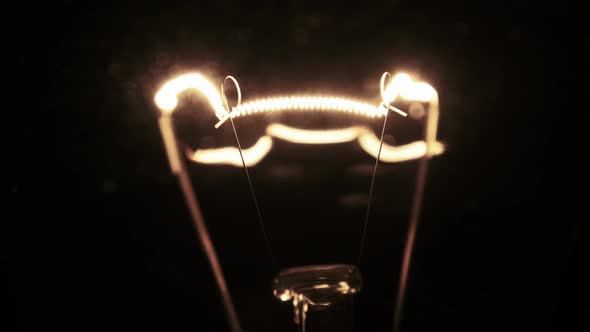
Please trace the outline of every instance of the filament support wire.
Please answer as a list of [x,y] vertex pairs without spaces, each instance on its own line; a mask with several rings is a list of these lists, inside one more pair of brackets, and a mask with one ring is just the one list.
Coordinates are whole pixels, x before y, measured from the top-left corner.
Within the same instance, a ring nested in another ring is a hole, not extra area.
[[175,134],[170,115],[160,116],[159,123],[161,132],[169,162],[173,173],[177,178],[179,185],[193,221],[200,244],[207,258],[217,284],[230,326],[231,332],[243,332],[241,327],[224,275],[220,262],[204,220],[203,216],[188,173],[180,157],[178,142]]
[[[377,156],[373,169],[368,197],[367,207],[365,217],[364,219],[360,245],[358,258],[357,261],[357,266],[361,267],[360,266],[364,249],[364,245],[366,240],[366,236],[371,208],[372,202],[372,198],[373,194],[377,168],[381,155],[385,130],[389,112],[387,112],[384,117],[380,139],[380,143]],[[388,110],[390,105],[387,105]]]
[[230,107],[229,107],[225,92],[225,84],[228,79],[232,81],[236,87],[238,98],[237,106],[241,103],[241,90],[237,81],[232,75],[228,75],[224,80],[221,86],[221,93],[223,105],[226,111],[231,124],[238,148],[243,167],[249,186],[251,195],[255,208],[260,227],[264,237],[266,249],[270,257],[272,270],[276,270],[277,265],[275,257],[273,253],[271,243],[263,219],[251,177],[243,155],[241,144],[239,138],[233,119],[230,115]]

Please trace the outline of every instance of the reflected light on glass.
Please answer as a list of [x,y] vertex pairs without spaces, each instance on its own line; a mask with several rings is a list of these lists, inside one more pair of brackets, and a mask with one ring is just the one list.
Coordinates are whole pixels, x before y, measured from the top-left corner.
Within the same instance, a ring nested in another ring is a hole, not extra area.
[[[427,146],[426,142],[422,141],[417,141],[397,146],[393,146],[383,143],[381,152],[380,161],[388,163],[394,163],[407,161],[421,158],[426,154]],[[367,132],[359,137],[358,141],[362,149],[374,158],[377,158],[379,151],[380,142],[379,138],[370,132]],[[435,142],[431,148],[430,156],[442,154],[444,150],[444,145],[439,142]]]
[[[210,149],[200,149],[188,154],[189,159],[202,164],[224,164],[239,167],[243,166],[238,148],[232,147],[222,147],[224,148]],[[273,144],[270,136],[263,136],[251,147],[246,149],[242,149],[242,152],[246,166],[249,167],[256,165],[266,156],[271,149]]]
[[363,129],[363,127],[351,127],[343,129],[321,130],[308,130],[295,128],[280,124],[272,124],[268,126],[266,131],[268,135],[293,143],[306,144],[329,144],[349,142],[355,140]]
[[[367,127],[360,126],[350,127],[342,129],[320,130],[299,129],[280,124],[270,124],[266,131],[267,135],[262,137],[250,148],[242,149],[244,160],[248,167],[256,165],[269,153],[273,146],[271,137],[298,144],[333,144],[350,142],[357,140],[361,148],[373,158],[377,158],[380,142],[379,138]],[[230,165],[238,167],[243,167],[238,149],[233,147],[223,147],[215,149],[204,149],[189,153],[188,158],[196,162],[206,164]],[[417,141],[408,144],[393,146],[386,143],[382,143],[382,148],[380,161],[390,163],[405,162],[423,157],[426,152],[426,143],[422,141]],[[444,152],[444,145],[439,142],[435,142],[429,155],[438,155]]]

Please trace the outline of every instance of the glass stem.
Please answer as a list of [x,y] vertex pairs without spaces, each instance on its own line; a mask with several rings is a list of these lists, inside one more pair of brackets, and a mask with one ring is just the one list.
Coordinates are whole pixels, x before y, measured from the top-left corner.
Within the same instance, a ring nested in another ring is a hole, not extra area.
[[306,330],[306,322],[307,310],[308,306],[306,300],[302,301],[298,304],[300,306],[299,313],[299,328],[300,332],[305,332]]

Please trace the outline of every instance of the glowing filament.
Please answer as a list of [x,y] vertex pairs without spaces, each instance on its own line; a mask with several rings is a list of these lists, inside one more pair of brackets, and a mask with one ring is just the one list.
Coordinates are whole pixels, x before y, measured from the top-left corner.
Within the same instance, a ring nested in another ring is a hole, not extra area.
[[[381,106],[375,106],[367,103],[336,97],[308,96],[290,96],[261,99],[244,103],[233,108],[229,115],[233,117],[262,112],[285,110],[318,110],[339,111],[365,115],[370,117],[381,116],[387,114],[387,109]],[[178,104],[177,95],[188,89],[193,88],[204,94],[213,108],[219,120],[227,119],[228,115],[223,105],[220,93],[206,78],[196,73],[191,73],[176,78],[167,82],[156,94],[155,101],[159,108],[166,114],[171,114]],[[423,82],[413,82],[407,74],[397,74],[387,86],[383,87],[384,82],[382,78],[382,104],[390,104],[398,95],[406,99],[426,102],[432,100],[436,93],[431,86]],[[405,116],[406,114],[396,109],[392,109]]]
[[[204,77],[195,73],[180,76],[166,83],[156,94],[155,102],[162,111],[163,118],[169,118],[178,104],[177,95],[188,89],[195,89],[204,94],[220,121],[216,124],[217,128],[228,119],[264,112],[272,112],[290,110],[301,110],[332,111],[358,114],[370,117],[383,117],[390,109],[405,116],[407,114],[389,105],[398,97],[410,100],[430,103],[429,115],[426,127],[426,141],[420,141],[398,146],[393,146],[383,143],[381,155],[381,162],[401,162],[441,154],[445,147],[435,139],[438,119],[438,97],[436,91],[429,84],[422,82],[414,82],[407,74],[398,74],[385,86],[385,80],[389,74],[384,74],[381,79],[381,103],[377,106],[362,102],[338,97],[318,96],[291,96],[267,98],[246,102],[231,108],[231,113],[225,108],[219,91]],[[279,124],[272,124],[267,127],[266,136],[261,137],[252,147],[243,150],[244,160],[247,166],[257,165],[272,149],[272,137],[295,143],[306,144],[331,144],[349,142],[357,140],[362,149],[375,158],[377,158],[380,142],[369,128],[358,126],[340,129],[322,130],[311,130],[294,128]],[[202,149],[191,153],[190,158],[197,162],[207,164],[225,164],[241,167],[242,163],[238,149],[230,146],[216,149]],[[163,135],[171,142],[170,136]],[[163,134],[169,133],[165,130]]]
[[387,111],[386,109],[365,103],[342,98],[310,96],[290,96],[286,97],[280,97],[260,99],[244,103],[233,108],[230,116],[237,117],[249,114],[261,112],[289,110],[302,110],[337,111],[358,113],[373,116],[383,116]]
[[205,78],[199,74],[194,73],[190,74],[186,74],[167,82],[157,93],[155,97],[155,101],[158,106],[164,113],[169,114],[173,112],[177,105],[177,95],[182,92],[188,89],[193,88],[204,94],[215,111],[216,115],[220,119],[225,116],[226,112],[223,106],[221,96],[215,87]]

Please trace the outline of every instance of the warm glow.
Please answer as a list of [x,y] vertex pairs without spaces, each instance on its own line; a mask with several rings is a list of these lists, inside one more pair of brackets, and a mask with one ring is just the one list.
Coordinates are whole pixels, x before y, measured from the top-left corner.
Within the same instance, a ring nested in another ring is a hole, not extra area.
[[[390,163],[402,162],[422,158],[426,153],[427,144],[423,141],[417,141],[397,146],[393,146],[383,143],[381,152],[380,161]],[[370,155],[376,159],[378,155],[380,142],[379,138],[370,132],[366,132],[365,134],[360,136],[358,140],[360,147]],[[444,150],[444,145],[436,141],[430,151],[430,155],[440,155]]]
[[345,112],[365,115],[370,117],[381,116],[385,115],[386,109],[380,108],[376,106],[361,102],[343,98],[318,96],[289,96],[285,97],[281,97],[260,99],[244,103],[233,108],[231,116],[235,117],[247,115],[255,113],[279,111],[284,110],[297,110],[332,111]]
[[435,97],[436,91],[429,84],[422,82],[414,82],[404,87],[400,92],[400,96],[405,99],[409,100],[426,102],[430,101]]
[[222,102],[221,96],[217,89],[205,78],[199,74],[195,73],[186,74],[169,81],[158,91],[155,97],[155,101],[158,106],[164,113],[169,114],[173,112],[177,105],[177,95],[188,89],[193,88],[204,94],[215,111],[217,117],[221,119],[226,113],[225,109]]
[[[338,97],[318,96],[290,96],[286,97],[280,97],[260,99],[244,103],[232,108],[230,115],[232,118],[266,112],[271,112],[291,110],[306,111],[325,111],[340,112],[363,115],[369,117],[379,117],[384,116],[387,112],[387,108],[383,106],[383,103],[378,106],[371,105],[366,103]],[[223,124],[228,118],[225,112],[215,126],[217,128]],[[389,108],[403,116],[407,116],[407,113],[400,110],[394,107]]]
[[280,300],[284,302],[290,300],[292,298],[291,294],[289,290],[285,290],[280,296]]
[[[165,83],[156,94],[154,101],[160,109],[159,126],[171,171],[176,175],[195,225],[202,246],[207,256],[224,303],[233,331],[242,331],[220,266],[186,169],[181,156],[181,147],[174,129],[172,114],[178,105],[178,95],[189,89],[195,89],[207,99],[219,121],[214,125],[217,129],[229,119],[238,148],[231,146],[211,149],[185,150],[189,159],[198,163],[213,165],[229,165],[244,168],[260,223],[268,246],[270,246],[248,169],[262,161],[270,152],[273,146],[273,137],[296,144],[332,144],[358,142],[360,148],[375,159],[369,199],[370,203],[378,162],[394,163],[420,159],[416,181],[416,187],[401,278],[399,295],[402,300],[412,247],[425,180],[428,158],[444,152],[444,145],[436,140],[439,114],[438,94],[432,86],[423,82],[415,82],[406,74],[398,74],[393,77],[387,72],[381,76],[380,87],[381,101],[376,105],[346,98],[326,96],[278,96],[241,103],[241,91],[238,81],[232,76],[226,76],[219,91],[204,77],[196,72],[180,76]],[[295,320],[304,332],[308,307],[323,308],[331,306],[334,295],[352,294],[360,290],[361,280],[357,269],[351,265],[322,265],[283,270],[275,280],[273,293],[283,301],[292,300],[295,311]],[[268,125],[266,132],[252,147],[242,149],[233,119],[253,114],[284,111],[288,110],[334,112],[365,116],[371,118],[384,117],[381,138],[377,137],[369,127],[357,126],[335,129],[307,129],[295,128],[276,123]],[[391,104],[398,98],[430,104],[424,120],[424,140],[396,146],[387,145],[383,139],[390,110],[407,117],[407,113],[396,108]],[[225,84],[229,79],[235,86],[238,101],[234,107],[229,105],[225,93]],[[360,262],[370,209],[368,204],[359,258]],[[330,280],[342,280],[341,277],[352,282],[352,286],[344,280],[333,284]],[[398,301],[396,308],[400,314],[402,301]],[[323,279],[327,283],[315,284]],[[279,293],[286,286],[290,288]]]
[[357,290],[351,288],[347,282],[343,281],[339,282],[338,283],[339,287],[336,289],[343,294],[353,293]]
[[[166,83],[156,94],[155,101],[165,118],[172,114],[178,103],[177,95],[192,87],[205,95],[219,120],[215,127],[221,126],[227,119],[266,112],[273,112],[289,110],[310,111],[331,111],[362,115],[369,117],[381,117],[387,114],[388,110],[392,110],[404,116],[407,114],[389,105],[398,97],[411,101],[430,102],[430,107],[426,130],[427,134],[426,141],[416,141],[408,144],[393,146],[383,143],[380,160],[389,163],[408,161],[426,156],[430,157],[444,152],[444,146],[436,140],[436,131],[438,119],[438,98],[435,90],[429,84],[422,82],[415,82],[406,74],[397,74],[385,85],[389,74],[385,73],[381,79],[381,103],[377,106],[362,102],[344,98],[324,96],[289,96],[259,99],[243,103],[231,108],[229,114],[224,106],[220,92],[204,77],[196,73],[192,73],[180,76]],[[332,144],[350,142],[357,140],[362,149],[375,158],[377,158],[380,142],[377,136],[367,127],[355,126],[340,129],[314,130],[295,128],[280,124],[270,124],[266,130],[266,136],[261,137],[252,147],[242,150],[246,166],[253,166],[260,162],[272,149],[272,137],[298,144]],[[224,147],[215,149],[201,149],[190,153],[189,158],[195,162],[207,164],[222,164],[243,167],[238,148]],[[172,142],[171,135],[166,135],[171,130],[163,130],[164,138],[169,138],[167,142]],[[169,153],[172,169],[176,167],[175,158]],[[230,77],[236,85],[239,92],[239,87],[234,78]]]
[[[292,110],[333,111],[364,115],[370,117],[381,117],[387,113],[387,108],[382,105],[392,103],[396,96],[411,82],[408,76],[404,74],[398,74],[382,93],[383,102],[377,106],[366,103],[345,98],[328,96],[289,96],[260,99],[244,103],[231,108],[230,117],[236,117],[265,112]],[[217,126],[221,125],[228,117],[228,113],[224,108],[220,92],[204,77],[196,73],[191,73],[176,78],[167,82],[156,94],[155,101],[158,107],[166,114],[171,114],[178,104],[177,95],[186,90],[193,88],[204,94],[213,108],[217,117],[220,121]],[[408,115],[404,112],[392,107],[390,109],[404,116]]]
[[[254,166],[264,158],[270,151],[272,147],[272,141],[271,136],[288,142],[302,144],[330,144],[350,142],[357,140],[361,148],[374,158],[377,158],[380,142],[379,138],[367,127],[358,126],[341,129],[323,130],[298,129],[281,124],[271,124],[266,129],[267,136],[261,137],[254,146],[242,150],[244,157],[247,166]],[[402,162],[422,158],[426,153],[426,143],[422,141],[418,141],[393,147],[383,142],[380,161],[390,163]],[[242,164],[238,149],[233,147],[225,147],[216,149],[197,150],[189,155],[190,159],[198,163],[230,165],[242,168]],[[444,150],[444,144],[435,141],[429,155],[440,155]]]
[[[422,82],[414,82],[407,74],[401,73],[396,75],[382,92],[382,98],[385,103],[389,100],[393,101],[398,95],[407,100],[415,101],[428,102],[434,99],[436,92],[429,84]],[[384,81],[382,78],[382,86]]]
[[[231,116],[235,117],[263,112],[268,112],[286,110],[300,110],[335,111],[366,115],[370,117],[384,116],[387,112],[386,108],[344,98],[325,96],[289,96],[285,97],[265,98],[244,103],[232,108]],[[167,82],[157,93],[155,97],[155,102],[162,111],[169,114],[177,107],[177,95],[188,89],[193,88],[204,94],[213,108],[219,120],[227,119],[227,113],[224,108],[220,92],[202,75],[195,73],[180,76]],[[426,102],[432,100],[435,94],[434,90],[429,84],[422,82],[413,82],[407,74],[400,73],[396,75],[384,89],[384,78],[381,82],[382,86],[381,96],[383,103],[390,104],[399,95],[406,99]],[[405,116],[404,112],[394,109],[399,113]]]
[[355,140],[358,136],[360,131],[364,129],[363,127],[351,127],[343,129],[321,130],[307,130],[294,128],[279,124],[272,124],[268,126],[266,131],[268,135],[287,141],[294,143],[307,144],[330,144],[348,142]]
[[330,285],[328,284],[317,284],[319,285],[315,285],[314,284],[313,289],[326,289],[330,288]]
[[410,77],[406,74],[402,73],[396,75],[387,86],[388,87],[384,88],[384,84],[387,73],[382,76],[381,83],[381,95],[383,103],[392,103],[403,88],[408,85],[412,82]]
[[[206,164],[219,164],[232,165],[237,167],[241,167],[243,166],[239,151],[236,147],[224,147],[223,148],[213,149],[203,149],[197,150],[189,155],[190,159],[196,162]],[[247,167],[253,166],[260,162],[268,153],[272,147],[272,139],[268,136],[262,136],[252,147],[242,150],[244,161]]]

